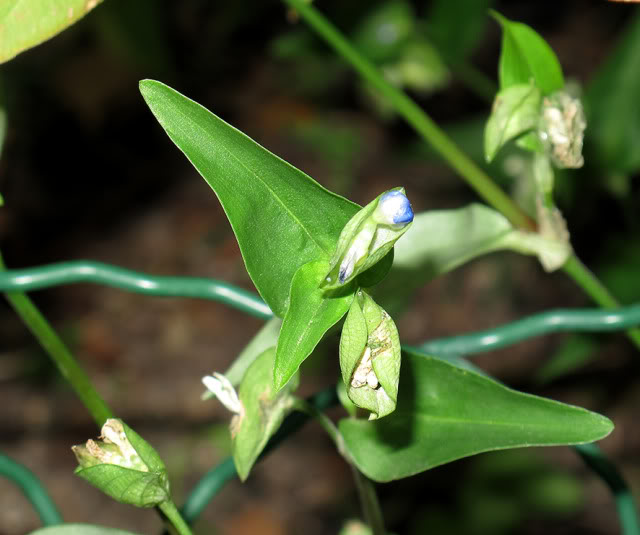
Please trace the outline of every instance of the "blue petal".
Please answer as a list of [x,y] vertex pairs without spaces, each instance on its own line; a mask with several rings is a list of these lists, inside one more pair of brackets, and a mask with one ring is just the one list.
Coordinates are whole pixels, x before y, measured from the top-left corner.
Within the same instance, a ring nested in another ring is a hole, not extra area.
[[392,224],[407,224],[413,221],[414,215],[408,198],[400,191],[395,190],[387,192],[380,198],[379,205],[382,209],[383,212],[387,213],[384,206],[385,204],[389,205],[390,203],[394,208],[392,213],[387,215],[390,215]]

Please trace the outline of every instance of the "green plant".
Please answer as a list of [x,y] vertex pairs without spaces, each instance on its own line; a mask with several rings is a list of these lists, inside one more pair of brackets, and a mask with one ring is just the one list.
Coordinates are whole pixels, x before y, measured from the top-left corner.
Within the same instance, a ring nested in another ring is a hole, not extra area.
[[[498,344],[567,326],[571,330],[627,329],[631,341],[640,346],[638,306],[612,311],[553,312],[485,333],[426,343],[419,347],[402,346],[392,317],[379,303],[400,298],[393,277],[404,277],[405,292],[489,251],[510,250],[537,257],[546,271],[564,270],[602,307],[617,307],[617,301],[573,253],[565,222],[554,202],[554,169],[581,167],[584,124],[580,101],[565,91],[563,74],[553,51],[533,29],[494,13],[504,32],[499,68],[500,88],[486,126],[484,152],[489,162],[512,140],[528,152],[536,221],[503,192],[411,99],[390,83],[372,63],[306,1],[285,1],[373,86],[493,208],[480,205],[414,215],[403,186],[382,193],[363,208],[331,192],[195,102],[159,81],[142,80],[139,90],[160,125],[212,188],[230,221],[249,275],[263,300],[219,282],[173,278],[158,279],[99,264],[69,264],[36,269],[37,278],[5,270],[0,280],[11,304],[40,341],[102,429],[102,440],[73,448],[79,463],[78,474],[117,500],[141,507],[157,507],[179,533],[190,533],[188,525],[223,483],[236,473],[245,480],[256,461],[304,418],[314,418],[327,432],[352,470],[366,521],[372,534],[386,533],[373,482],[395,481],[463,457],[489,451],[535,446],[574,445],[617,494],[626,533],[637,533],[637,519],[625,485],[592,443],[611,433],[614,424],[604,416],[576,407],[510,389],[480,371],[462,357]],[[116,418],[41,314],[21,291],[84,279],[157,295],[188,295],[220,299],[270,321],[224,375],[216,372],[202,379],[207,389],[233,413],[230,423],[233,464],[228,460],[205,477],[181,516],[171,498],[165,465],[154,450],[135,431]],[[321,341],[344,317],[337,359],[343,376],[337,387],[306,400],[296,395],[300,367]],[[322,411],[339,400],[347,413],[336,425]],[[61,526],[41,533],[71,533],[79,529],[109,534],[108,528]]]

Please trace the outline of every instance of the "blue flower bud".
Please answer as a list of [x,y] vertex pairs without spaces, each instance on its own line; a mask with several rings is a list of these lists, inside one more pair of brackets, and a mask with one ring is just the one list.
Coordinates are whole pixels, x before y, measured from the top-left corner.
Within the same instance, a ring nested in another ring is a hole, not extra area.
[[414,215],[403,188],[395,188],[383,193],[353,216],[341,232],[335,252],[330,262],[330,269],[321,287],[330,290],[335,289],[351,281],[359,274],[365,271],[381,260],[392,249],[394,244],[407,229],[413,220]]
[[396,225],[403,226],[413,221],[414,215],[409,201],[405,194],[399,190],[392,190],[383,194],[380,198],[373,216],[379,224]]

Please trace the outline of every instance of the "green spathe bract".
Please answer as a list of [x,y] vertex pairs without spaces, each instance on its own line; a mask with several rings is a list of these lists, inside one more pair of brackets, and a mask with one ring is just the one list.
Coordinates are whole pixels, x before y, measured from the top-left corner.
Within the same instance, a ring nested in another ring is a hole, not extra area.
[[241,413],[234,416],[231,425],[233,458],[240,478],[245,481],[253,465],[271,437],[277,430],[285,417],[291,409],[292,399],[291,395],[298,386],[298,374],[294,375],[284,388],[277,393],[273,385],[272,373],[275,359],[275,348],[270,348],[261,354],[249,367],[240,385],[238,395],[243,408]]
[[[157,453],[144,439],[120,420],[116,419],[108,419],[102,429],[103,442],[90,440],[85,445],[74,446],[73,450],[80,464],[75,473],[110,496],[117,501],[141,507],[152,507],[170,500],[169,484],[165,466]],[[112,441],[107,437],[117,437]]]
[[45,527],[32,532],[28,535],[138,535],[135,533],[113,528],[106,527],[95,525],[75,523],[65,523],[63,524]]
[[490,379],[439,360],[404,352],[398,404],[394,413],[382,419],[374,421],[343,419],[339,424],[347,449],[358,469],[375,481],[391,481],[412,475],[466,456],[488,451],[521,447],[577,444],[591,442],[605,437],[613,430],[613,423],[605,417],[587,410],[512,390]]
[[289,305],[289,293],[294,273],[304,264],[323,258],[329,259],[335,248],[341,230],[358,209],[357,205],[325,189],[308,176],[268,151],[200,105],[160,82],[144,79],[140,84],[141,92],[151,110],[172,140],[191,162],[217,195],[233,228],[248,272],[258,291],[277,316],[283,318]]
[[395,324],[389,315],[364,291],[360,290],[356,293],[343,327],[340,343],[340,366],[347,395],[354,404],[371,412],[370,419],[380,418],[392,413],[396,407],[401,356],[400,342]]

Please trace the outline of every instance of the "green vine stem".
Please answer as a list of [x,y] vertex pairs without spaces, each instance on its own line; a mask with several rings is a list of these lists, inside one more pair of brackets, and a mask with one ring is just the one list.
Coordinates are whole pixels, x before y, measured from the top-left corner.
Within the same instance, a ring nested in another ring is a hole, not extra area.
[[5,455],[0,453],[0,475],[4,476],[14,482],[33,506],[40,518],[44,526],[60,524],[63,522],[62,516],[46,490],[36,476],[25,466],[12,459]]
[[[344,59],[366,80],[379,90],[388,100],[397,113],[403,117],[416,131],[480,196],[501,213],[515,226],[530,231],[536,231],[536,223],[479,168],[437,125],[417,104],[404,93],[386,80],[378,68],[353,47],[337,28],[312,5],[305,0],[282,0],[292,8]],[[618,306],[614,304],[605,304],[611,301],[609,293],[576,257],[571,257],[564,267],[564,271],[599,305],[605,307]],[[640,330],[628,333],[634,345],[640,350]]]
[[169,500],[169,501],[161,503],[158,507],[166,517],[168,521],[172,524],[176,531],[180,535],[192,535],[192,532],[189,526],[181,515],[173,501]]
[[[71,353],[51,326],[28,296],[22,292],[17,291],[5,292],[5,296],[15,311],[35,337],[54,362],[62,375],[69,383],[91,415],[98,427],[102,426],[108,418],[113,417],[113,413],[95,389],[84,371],[79,365]],[[5,270],[4,263],[0,254],[0,272]]]
[[155,276],[99,262],[86,260],[76,260],[22,269],[0,272],[0,290],[12,290],[29,291],[72,283],[93,283],[118,288],[145,295],[169,297],[191,297],[209,299],[223,303],[263,319],[269,319],[274,316],[267,305],[254,294],[243,289],[215,279],[199,277]]
[[316,420],[332,439],[335,444],[338,451],[348,463],[351,468],[366,522],[371,529],[372,535],[385,535],[384,523],[380,504],[372,481],[362,474],[353,463],[344,443],[343,437],[335,425],[324,412],[317,408],[314,404],[302,399],[296,398],[293,403],[293,407],[297,410]]

